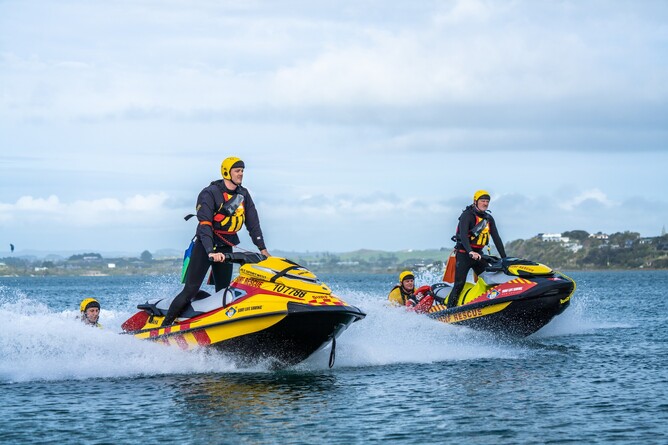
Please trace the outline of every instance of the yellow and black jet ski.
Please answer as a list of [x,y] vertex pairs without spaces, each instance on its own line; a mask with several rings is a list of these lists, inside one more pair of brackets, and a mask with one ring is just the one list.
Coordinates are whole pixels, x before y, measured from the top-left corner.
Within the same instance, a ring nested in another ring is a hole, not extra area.
[[241,264],[238,275],[228,287],[212,295],[202,290],[172,326],[160,327],[172,299],[153,300],[137,306],[141,310],[121,325],[124,332],[140,338],[177,346],[183,349],[213,348],[229,354],[241,365],[250,365],[263,361],[272,363],[273,369],[297,364],[331,342],[330,367],[334,364],[336,339],[350,324],[365,317],[365,313],[356,307],[349,305],[339,298],[309,270],[287,259],[276,257],[265,258],[261,254],[236,252],[226,255],[226,260]]
[[[434,304],[428,311],[427,316],[443,322],[514,336],[527,336],[539,330],[568,307],[575,288],[575,282],[569,277],[542,264],[517,258],[505,258],[483,255],[482,260],[487,262],[486,270],[472,282],[467,282],[459,296],[458,306],[447,308],[441,303]],[[446,301],[454,283],[441,282],[431,286],[435,301],[440,302]]]

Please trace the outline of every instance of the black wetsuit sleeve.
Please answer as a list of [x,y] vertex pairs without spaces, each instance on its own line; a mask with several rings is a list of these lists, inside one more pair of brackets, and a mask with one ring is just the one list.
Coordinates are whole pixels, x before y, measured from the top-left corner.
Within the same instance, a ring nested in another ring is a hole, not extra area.
[[458,226],[459,233],[460,243],[467,254],[473,251],[473,250],[470,244],[469,233],[475,222],[475,218],[473,214],[468,211],[464,211],[460,217],[459,222],[459,228]]
[[496,224],[494,219],[490,215],[489,219],[490,225],[490,233],[495,246],[502,258],[505,258],[506,256],[505,248],[498,232]]
[[215,199],[209,187],[207,187],[200,192],[197,201],[197,213],[198,225],[196,231],[196,235],[202,244],[207,254],[214,252],[213,227],[212,225],[215,208]]
[[259,250],[264,250],[266,247],[260,225],[259,217],[254,203],[247,189],[244,189],[245,211],[245,221],[246,227],[250,235],[252,242],[256,245]]

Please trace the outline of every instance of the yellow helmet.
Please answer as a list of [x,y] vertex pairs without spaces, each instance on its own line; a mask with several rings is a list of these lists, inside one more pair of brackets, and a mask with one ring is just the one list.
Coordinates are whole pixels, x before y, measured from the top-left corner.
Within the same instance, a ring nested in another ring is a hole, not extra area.
[[96,307],[100,310],[100,305],[98,301],[96,299],[92,298],[87,298],[83,300],[82,301],[80,305],[80,310],[81,312],[85,312],[88,308],[92,307]]
[[474,193],[473,198],[474,203],[478,201],[480,199],[490,199],[490,193],[484,190],[479,190]]
[[231,176],[230,173],[231,169],[240,167],[245,168],[244,162],[240,158],[236,157],[228,157],[222,161],[221,168],[221,173],[223,178],[226,179],[231,180]]
[[408,270],[404,270],[406,271],[401,272],[399,276],[399,281],[402,282],[406,279],[410,278],[414,279],[414,276],[412,272]]

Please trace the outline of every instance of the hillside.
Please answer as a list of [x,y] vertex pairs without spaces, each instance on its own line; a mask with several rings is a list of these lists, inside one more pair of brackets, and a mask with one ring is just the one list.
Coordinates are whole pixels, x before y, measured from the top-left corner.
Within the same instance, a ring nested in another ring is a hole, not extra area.
[[[558,269],[604,270],[609,269],[668,269],[668,235],[643,239],[635,231],[611,234],[590,234],[584,231],[576,230],[559,234],[541,234],[525,240],[519,239],[505,244],[507,255],[540,262]],[[147,250],[138,257],[103,258],[99,253],[86,253],[73,255],[68,258],[56,257],[39,258],[33,257],[12,257],[0,258],[0,276],[53,275],[142,275],[181,273],[181,257],[171,258],[156,257]],[[343,253],[319,252],[288,252],[274,251],[274,255],[285,257],[311,269],[315,272],[395,273],[405,269],[416,269],[428,267],[441,271],[452,247],[428,250],[408,250],[392,252],[365,249]]]
[[581,269],[631,269],[646,268],[661,269],[668,268],[668,235],[663,235],[659,237],[641,238],[639,234],[634,232],[621,232],[610,235],[599,234],[591,235],[583,231],[573,231],[560,234],[568,241],[544,241],[540,235],[526,240],[515,240],[506,245],[507,253],[512,256],[525,258],[544,263],[556,268]]

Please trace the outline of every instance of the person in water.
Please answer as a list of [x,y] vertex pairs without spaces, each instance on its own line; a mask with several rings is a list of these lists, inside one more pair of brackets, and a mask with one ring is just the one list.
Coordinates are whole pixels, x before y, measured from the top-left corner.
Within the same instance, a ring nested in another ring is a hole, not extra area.
[[92,298],[85,298],[80,304],[80,309],[81,315],[80,319],[84,324],[89,326],[101,328],[103,326],[98,322],[101,308],[99,303],[96,299]]
[[399,284],[395,285],[388,295],[388,299],[393,305],[400,306],[405,306],[410,299],[415,300],[414,290],[415,292],[414,276],[411,271],[405,270],[399,274]]
[[469,270],[473,269],[477,275],[484,271],[486,264],[481,255],[483,248],[488,245],[490,235],[497,250],[502,258],[506,257],[504,246],[499,235],[495,220],[488,209],[490,201],[490,194],[484,190],[479,190],[474,193],[473,204],[466,207],[460,216],[455,235],[453,239],[456,243],[455,248],[456,252],[455,275],[453,288],[449,295],[447,303],[448,309],[457,306],[460,294],[464,286]]
[[423,312],[423,309],[428,309],[433,302],[433,296],[429,300],[424,300],[425,297],[431,296],[431,290],[430,286],[423,286],[416,290],[414,274],[410,270],[405,270],[399,274],[399,284],[395,285],[389,294],[388,299],[392,305],[399,306],[405,306],[411,308],[419,307]]
[[200,192],[196,205],[198,223],[193,247],[184,279],[184,288],[173,300],[161,326],[171,325],[197,294],[210,266],[216,292],[230,285],[233,268],[232,263],[224,263],[226,253],[232,253],[232,247],[240,243],[237,233],[245,223],[252,241],[264,256],[271,256],[266,248],[256,207],[248,190],[242,186],[245,164],[239,157],[229,157],[223,160],[221,167],[222,179],[214,181]]

